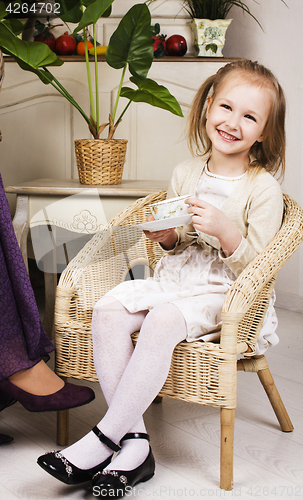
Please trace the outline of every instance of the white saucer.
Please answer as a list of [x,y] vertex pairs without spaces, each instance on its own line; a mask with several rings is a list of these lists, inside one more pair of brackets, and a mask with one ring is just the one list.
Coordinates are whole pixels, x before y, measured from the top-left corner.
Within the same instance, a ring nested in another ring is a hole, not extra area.
[[186,214],[188,215],[186,215],[181,216],[168,218],[166,219],[155,220],[135,225],[137,227],[150,232],[163,230],[180,226],[187,224],[191,222],[191,215]]

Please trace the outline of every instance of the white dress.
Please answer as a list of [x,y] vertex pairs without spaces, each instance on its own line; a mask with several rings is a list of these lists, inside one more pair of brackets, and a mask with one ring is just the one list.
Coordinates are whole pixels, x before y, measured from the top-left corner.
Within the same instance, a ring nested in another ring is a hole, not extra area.
[[[189,245],[183,252],[175,254],[165,254],[158,263],[154,272],[154,276],[143,280],[126,281],[118,285],[106,294],[114,297],[122,303],[124,307],[132,313],[142,310],[150,310],[157,305],[168,302],[176,305],[184,316],[187,328],[187,341],[193,341],[199,339],[206,341],[218,339],[221,322],[221,312],[226,294],[236,278],[232,271],[220,258],[216,249],[207,245],[203,248],[198,244]],[[236,187],[238,182],[245,174],[238,177],[226,177],[215,175],[209,172],[206,165],[197,186],[195,196],[221,209],[227,198]],[[273,295],[257,346],[257,353],[262,354],[270,344],[278,343],[278,338],[275,333],[277,321],[273,306],[274,297]]]

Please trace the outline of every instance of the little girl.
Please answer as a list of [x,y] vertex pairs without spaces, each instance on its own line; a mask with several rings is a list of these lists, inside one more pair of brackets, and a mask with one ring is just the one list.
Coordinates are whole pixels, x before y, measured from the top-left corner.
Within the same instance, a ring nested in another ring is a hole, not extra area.
[[[176,345],[183,340],[191,341],[202,338],[209,340],[217,337],[221,319],[220,315],[226,293],[244,268],[271,240],[281,225],[283,204],[281,188],[273,176],[280,168],[284,173],[285,135],[284,127],[285,103],[282,89],[270,71],[255,62],[241,60],[226,65],[203,83],[194,100],[189,117],[189,139],[191,150],[196,149],[197,156],[179,165],[174,171],[168,191],[168,198],[195,192],[187,201],[192,219],[190,224],[173,229],[145,233],[150,240],[157,242],[167,251],[157,264],[153,278],[124,282],[114,288],[95,305],[92,321],[95,365],[101,387],[109,407],[107,413],[92,431],[64,451],[48,453],[38,459],[38,463],[53,476],[68,484],[76,484],[92,479],[95,494],[112,497],[153,476],[155,465],[142,415],[160,391],[168,375],[173,351]],[[136,349],[132,346],[131,333],[140,330]],[[111,462],[113,451],[119,452]]]

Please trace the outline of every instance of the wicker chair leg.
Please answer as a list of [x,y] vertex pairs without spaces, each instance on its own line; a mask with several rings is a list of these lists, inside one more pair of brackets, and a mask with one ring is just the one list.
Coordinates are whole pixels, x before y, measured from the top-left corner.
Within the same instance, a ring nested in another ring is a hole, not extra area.
[[220,477],[220,488],[228,491],[233,489],[233,457],[234,433],[235,409],[221,408],[220,412],[221,422],[221,454]]
[[266,392],[281,427],[282,431],[287,432],[291,432],[294,428],[284,405],[275,384],[269,368],[265,368],[267,369],[262,369],[257,372],[259,378]]
[[57,444],[60,446],[66,446],[68,445],[69,433],[69,410],[63,410],[57,412]]

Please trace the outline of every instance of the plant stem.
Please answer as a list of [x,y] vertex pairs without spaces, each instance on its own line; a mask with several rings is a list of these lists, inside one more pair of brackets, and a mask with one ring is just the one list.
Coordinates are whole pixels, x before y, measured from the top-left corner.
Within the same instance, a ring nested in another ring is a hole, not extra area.
[[96,100],[96,123],[97,133],[99,129],[99,94],[98,75],[97,52],[96,32],[96,23],[94,23],[93,26],[93,32],[94,46],[94,50],[95,56],[94,54],[95,70],[95,80]]
[[[54,76],[55,75],[51,74],[53,78],[54,81],[50,80],[51,85],[64,97],[79,111],[88,124],[92,124],[89,118],[86,114],[74,99],[68,92],[60,83]],[[44,68],[43,68],[45,72],[46,72],[50,73],[48,69]]]
[[125,74],[127,66],[127,63],[126,63],[123,69],[123,70],[120,82],[116,99],[114,109],[112,114],[112,118],[113,122],[115,121],[115,117],[117,110],[119,98],[121,93],[121,89],[123,84]]
[[91,79],[91,75],[90,70],[88,53],[87,42],[86,31],[84,27],[83,32],[85,51],[86,66],[89,92],[90,103],[91,111],[91,115],[94,122],[96,121],[94,105],[93,96],[92,86]]
[[114,126],[118,126],[117,125],[122,119],[122,118],[126,112],[133,100],[138,91],[137,89],[134,94],[132,99],[130,99],[128,103],[122,112],[114,125]]

